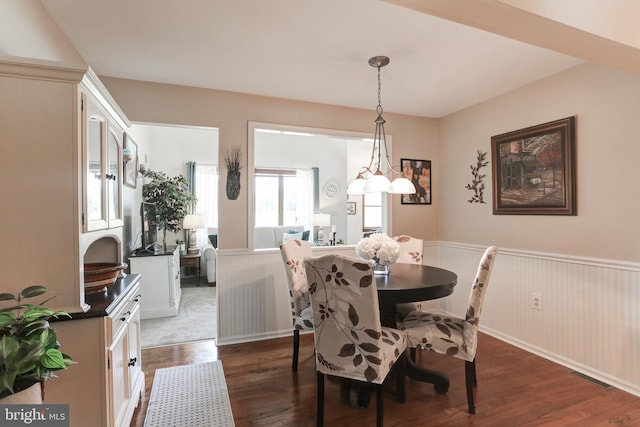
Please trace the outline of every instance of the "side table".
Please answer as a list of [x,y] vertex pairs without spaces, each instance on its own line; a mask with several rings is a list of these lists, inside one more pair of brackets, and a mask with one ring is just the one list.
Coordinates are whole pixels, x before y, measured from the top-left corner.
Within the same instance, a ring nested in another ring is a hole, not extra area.
[[196,253],[188,253],[185,255],[180,255],[180,267],[195,267],[196,273],[197,287],[200,283],[200,266],[201,252],[199,251]]

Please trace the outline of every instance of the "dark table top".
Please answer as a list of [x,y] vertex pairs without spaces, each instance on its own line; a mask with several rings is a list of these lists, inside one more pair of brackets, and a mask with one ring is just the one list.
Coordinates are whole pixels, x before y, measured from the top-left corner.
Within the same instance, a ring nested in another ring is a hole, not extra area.
[[375,275],[376,283],[380,302],[383,304],[391,304],[413,302],[441,298],[453,293],[454,288],[457,283],[457,275],[449,270],[425,265],[395,263],[391,265],[391,271],[389,275]]

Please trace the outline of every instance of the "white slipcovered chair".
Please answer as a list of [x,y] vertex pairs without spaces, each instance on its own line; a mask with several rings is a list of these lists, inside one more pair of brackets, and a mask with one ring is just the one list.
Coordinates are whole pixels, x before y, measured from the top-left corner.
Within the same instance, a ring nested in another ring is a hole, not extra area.
[[[399,255],[396,263],[423,265],[424,240],[406,235],[399,235],[392,238],[399,244]],[[396,304],[396,310],[401,319],[407,314],[412,311],[422,309],[422,302],[417,302],[415,303],[406,303]]]
[[299,348],[299,330],[313,330],[313,319],[312,315],[307,282],[304,266],[304,259],[312,255],[310,242],[296,239],[291,239],[279,246],[285,267],[289,288],[289,293],[291,301],[291,309],[293,328],[293,347],[292,370],[297,371]]
[[406,348],[406,336],[400,330],[381,326],[376,285],[371,265],[359,259],[332,254],[305,260],[305,267],[313,311],[317,380],[317,425],[322,427],[324,418],[324,374],[359,382],[376,388],[377,414],[377,425],[382,427],[383,411],[382,384],[394,365],[399,368],[396,375],[398,400],[404,401],[404,359],[403,354]]
[[478,267],[471,289],[468,307],[464,319],[456,317],[417,311],[410,312],[398,326],[400,330],[406,331],[411,349],[424,349],[465,360],[465,375],[467,395],[468,410],[470,414],[475,414],[474,391],[477,386],[476,367],[475,362],[477,347],[477,336],[480,317],[491,273],[498,250],[494,245],[485,250]]

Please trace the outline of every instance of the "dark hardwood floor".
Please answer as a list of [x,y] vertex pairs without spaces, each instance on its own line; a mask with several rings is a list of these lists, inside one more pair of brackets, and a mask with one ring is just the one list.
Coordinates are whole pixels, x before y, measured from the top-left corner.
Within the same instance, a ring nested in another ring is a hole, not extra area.
[[[404,404],[397,403],[392,394],[392,387],[385,393],[384,418],[385,426],[580,426],[640,426],[640,398],[614,388],[607,389],[570,373],[568,369],[481,333],[477,361],[478,385],[475,416],[467,413],[463,361],[425,352],[418,352],[419,363],[447,373],[451,381],[450,390],[444,395],[437,395],[431,385],[407,380],[407,398]],[[146,393],[134,416],[132,426],[142,426],[155,370],[164,367],[218,360],[222,361],[236,426],[315,426],[316,380],[313,353],[313,334],[302,335],[298,373],[291,372],[291,338],[287,338],[218,347],[210,341],[143,350],[143,365],[146,377]],[[340,393],[340,383],[329,379],[325,384],[325,426],[375,426],[375,395],[368,409],[358,408],[353,392],[348,401]]]

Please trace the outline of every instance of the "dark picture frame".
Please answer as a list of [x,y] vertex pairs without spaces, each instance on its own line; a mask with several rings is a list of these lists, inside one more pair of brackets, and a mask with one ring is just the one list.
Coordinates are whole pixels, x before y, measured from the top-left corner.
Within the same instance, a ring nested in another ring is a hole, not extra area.
[[138,161],[138,148],[136,144],[129,134],[125,133],[124,142],[124,149],[127,154],[127,160],[123,161],[123,184],[128,187],[136,189],[137,183]]
[[493,214],[548,215],[576,215],[575,123],[577,118],[573,116],[558,120],[494,136],[491,136],[493,184]]
[[354,201],[347,201],[347,215],[355,215],[357,207],[356,206],[356,202]]
[[431,174],[432,162],[429,160],[405,159],[401,159],[401,167],[403,176],[411,181],[416,188],[416,194],[401,194],[401,204],[424,205],[430,205],[432,201],[431,180]]

